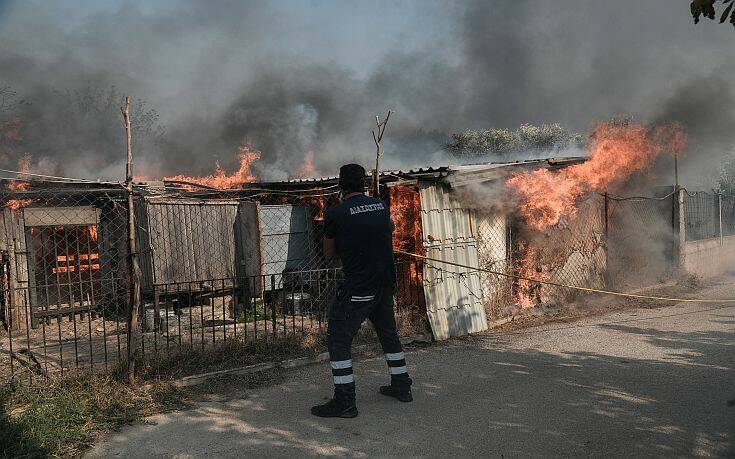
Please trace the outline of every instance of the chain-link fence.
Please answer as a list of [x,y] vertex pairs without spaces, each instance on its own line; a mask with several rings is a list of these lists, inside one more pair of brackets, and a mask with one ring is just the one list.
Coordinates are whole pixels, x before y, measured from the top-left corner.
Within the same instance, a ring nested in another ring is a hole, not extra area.
[[486,212],[478,211],[472,214],[476,229],[478,260],[478,266],[481,270],[480,275],[481,291],[476,293],[482,298],[486,313],[489,318],[496,318],[507,314],[509,306],[512,302],[513,288],[513,282],[511,278],[501,275],[510,273],[512,268],[511,257],[511,227],[508,223],[508,217],[502,212]]
[[0,379],[12,379],[20,374],[29,378],[79,367],[97,368],[116,364],[125,352],[125,322],[127,314],[127,209],[122,189],[96,189],[81,185],[56,190],[32,189],[24,182],[13,183],[20,188],[0,196],[3,207],[0,246],[2,253],[2,291],[0,315],[4,324],[4,333],[0,331]]
[[720,195],[721,212],[722,220],[722,230],[723,236],[730,236],[735,235],[735,197],[727,195]]
[[677,196],[674,192],[661,197],[619,197],[607,196],[607,286],[619,290],[629,290],[659,283],[668,278],[677,267],[678,221],[675,211],[678,206]]
[[704,192],[696,192],[690,193],[685,190],[684,199],[685,209],[686,241],[694,241],[719,237],[720,233],[719,220],[719,198],[717,194]]
[[[322,255],[324,201],[306,195],[257,200],[237,193],[198,199],[184,193],[155,194],[136,189],[134,200],[135,234],[141,271],[140,354],[148,356],[190,349],[205,349],[230,340],[254,340],[321,333],[329,304],[342,277],[340,268]],[[36,377],[78,368],[111,368],[127,357],[127,320],[130,310],[127,193],[121,186],[83,183],[58,185],[40,182],[12,182],[0,196],[2,211],[0,250],[0,380]],[[576,213],[543,232],[526,231],[513,214],[452,207],[451,221],[462,227],[461,235],[467,256],[462,263],[478,263],[475,271],[442,269],[442,275],[436,275],[434,264],[407,256],[396,257],[398,316],[426,318],[426,277],[457,286],[446,291],[484,304],[488,319],[506,316],[517,308],[570,300],[570,290],[507,277],[513,274],[572,285],[627,290],[658,283],[679,268],[680,212],[684,216],[687,242],[735,234],[735,197],[682,191],[683,207],[676,192],[659,198],[623,198],[591,194],[579,202]],[[454,234],[437,218],[429,235],[422,228],[422,204],[417,186],[398,184],[385,192],[391,204],[395,249],[421,255],[443,232]]]
[[[141,269],[140,355],[147,357],[193,349],[207,349],[230,340],[247,341],[322,333],[329,304],[342,278],[341,268],[322,255],[323,221],[322,203],[301,197],[263,203],[244,197],[197,199],[178,194],[154,195],[141,190],[134,195],[136,250]],[[75,369],[113,368],[127,358],[127,322],[130,308],[127,193],[122,187],[92,188],[87,185],[39,188],[38,182],[24,182],[22,189],[9,189],[0,195],[3,221],[0,248],[2,255],[0,311],[0,381],[32,379]],[[425,314],[421,264],[414,260],[399,260],[396,266],[398,285],[396,307],[399,317]]]

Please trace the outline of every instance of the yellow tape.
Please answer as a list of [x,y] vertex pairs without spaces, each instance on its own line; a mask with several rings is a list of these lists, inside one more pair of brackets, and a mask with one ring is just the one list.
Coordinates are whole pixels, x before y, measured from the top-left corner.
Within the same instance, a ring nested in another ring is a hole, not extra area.
[[450,265],[476,271],[479,271],[520,280],[524,280],[534,282],[541,284],[587,292],[604,294],[630,298],[676,302],[701,303],[735,303],[735,299],[693,299],[642,295],[604,290],[585,287],[581,287],[550,281],[535,279],[519,275],[504,273],[482,268],[470,266],[448,261],[436,259],[417,254],[412,253],[399,250],[395,250],[395,253],[406,255],[419,259]]

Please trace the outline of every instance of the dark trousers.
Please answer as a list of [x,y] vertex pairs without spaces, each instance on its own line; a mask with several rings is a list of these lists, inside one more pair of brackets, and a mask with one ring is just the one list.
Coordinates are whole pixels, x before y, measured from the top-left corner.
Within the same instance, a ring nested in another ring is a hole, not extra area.
[[408,391],[412,382],[407,372],[404,353],[397,331],[393,308],[393,293],[391,287],[372,292],[355,295],[346,288],[341,288],[330,307],[328,326],[328,348],[330,355],[330,363],[335,386],[335,398],[340,400],[354,402],[355,398],[355,385],[353,373],[351,349],[353,338],[365,320],[369,319],[375,329],[386,358],[392,385]]

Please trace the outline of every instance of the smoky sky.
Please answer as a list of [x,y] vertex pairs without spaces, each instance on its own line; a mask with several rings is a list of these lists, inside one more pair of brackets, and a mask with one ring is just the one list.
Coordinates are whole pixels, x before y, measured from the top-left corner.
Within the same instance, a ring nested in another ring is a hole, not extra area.
[[247,138],[263,154],[256,171],[265,179],[282,179],[294,174],[308,152],[313,152],[318,173],[332,175],[340,163],[351,161],[372,165],[374,148],[370,134],[375,115],[394,110],[384,143],[385,167],[409,167],[450,161],[440,150],[454,131],[495,127],[515,128],[522,123],[558,123],[573,131],[587,132],[595,121],[624,113],[645,122],[681,122],[691,139],[681,167],[684,180],[705,185],[721,157],[732,149],[735,126],[733,79],[735,72],[735,30],[706,20],[693,26],[686,3],[663,0],[470,1],[462,2],[381,0],[376,2],[300,1],[260,2],[169,0],[151,5],[143,2],[83,1],[42,2],[32,1],[0,1],[0,88],[9,87],[16,93],[13,107],[0,112],[0,126],[12,119],[21,122],[20,138],[0,138],[4,168],[12,167],[20,154],[31,153],[36,169],[59,174],[120,179],[123,169],[124,148],[118,106],[123,93],[134,97],[136,174],[151,176],[210,173],[216,160],[227,169],[235,168],[237,147]]

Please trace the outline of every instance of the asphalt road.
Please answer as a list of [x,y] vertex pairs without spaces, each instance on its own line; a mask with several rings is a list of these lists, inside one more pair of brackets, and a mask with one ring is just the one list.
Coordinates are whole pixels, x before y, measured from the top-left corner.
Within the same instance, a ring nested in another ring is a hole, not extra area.
[[[356,362],[359,418],[322,420],[309,415],[309,407],[330,394],[330,378],[326,364],[292,371],[281,384],[249,391],[234,399],[205,403],[193,410],[152,416],[149,424],[132,426],[104,439],[91,453],[90,457],[233,457],[238,456],[297,457],[307,455],[467,457],[620,457],[735,456],[735,306],[701,305],[677,305],[660,309],[619,313],[568,324],[554,324],[507,334],[491,334],[414,351],[406,357],[415,382],[414,403],[402,404],[377,394],[377,387],[387,380],[385,364],[380,358]],[[732,285],[708,292],[713,296],[734,297],[735,289]]]

